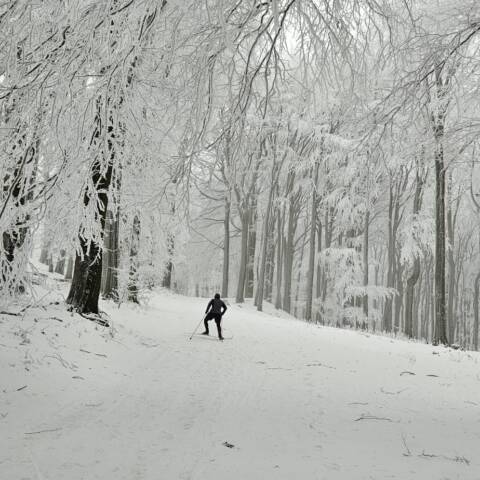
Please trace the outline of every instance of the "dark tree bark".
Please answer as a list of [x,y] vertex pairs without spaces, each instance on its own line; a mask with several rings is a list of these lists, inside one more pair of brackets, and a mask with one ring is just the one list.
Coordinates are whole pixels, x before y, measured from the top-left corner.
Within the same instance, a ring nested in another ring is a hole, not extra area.
[[[87,241],[80,237],[80,252],[77,251],[75,260],[73,277],[71,286],[67,301],[73,308],[80,313],[99,313],[98,302],[101,284],[102,262],[102,253],[101,246],[97,243],[93,241]],[[92,185],[96,185],[96,196],[98,201],[100,229],[103,233],[105,229],[106,212],[108,204],[108,197],[107,193],[109,188],[112,174],[112,167],[110,163],[104,175],[101,172],[99,161],[95,161],[91,172],[92,178]],[[84,196],[84,205],[88,206],[91,201],[95,200],[94,196],[87,190]]]
[[102,261],[102,257],[101,250],[97,244],[92,242],[89,247],[88,243],[80,238],[80,245],[81,253],[76,253],[73,278],[69,294],[67,298],[67,303],[80,313],[99,313],[98,304],[98,300],[100,292]]

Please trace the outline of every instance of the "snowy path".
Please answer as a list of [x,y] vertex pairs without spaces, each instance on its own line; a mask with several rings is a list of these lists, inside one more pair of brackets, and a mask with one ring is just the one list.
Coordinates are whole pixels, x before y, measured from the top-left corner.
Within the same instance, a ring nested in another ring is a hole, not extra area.
[[[207,301],[162,295],[155,298],[147,311],[109,310],[116,322],[118,342],[101,340],[91,345],[98,334],[89,324],[80,340],[58,322],[41,320],[63,338],[53,345],[69,369],[50,357],[51,363],[35,361],[36,351],[25,352],[29,345],[14,346],[7,321],[0,325],[2,338],[7,339],[0,352],[3,394],[0,398],[0,478],[7,480],[27,479],[58,480],[114,480],[334,479],[480,479],[480,356],[304,324],[293,320],[255,312],[251,307],[232,305],[225,320],[226,334],[235,337],[222,343],[208,338],[187,339]],[[28,373],[18,354],[31,359]],[[231,449],[222,444],[226,441],[234,445]]]

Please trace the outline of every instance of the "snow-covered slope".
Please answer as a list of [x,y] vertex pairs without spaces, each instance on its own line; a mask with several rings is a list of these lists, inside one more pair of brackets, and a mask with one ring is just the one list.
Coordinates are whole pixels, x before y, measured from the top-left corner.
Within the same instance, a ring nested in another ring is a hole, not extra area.
[[5,480],[29,479],[56,480],[142,480],[379,479],[480,479],[480,356],[475,353],[461,352],[305,324],[274,312],[259,314],[250,306],[231,305],[224,320],[225,336],[234,338],[221,343],[212,337],[187,339],[201,317],[207,301],[160,293],[144,308],[103,306],[112,319],[113,329],[104,328],[65,312],[63,304],[31,309],[23,318],[0,316],[0,479]]

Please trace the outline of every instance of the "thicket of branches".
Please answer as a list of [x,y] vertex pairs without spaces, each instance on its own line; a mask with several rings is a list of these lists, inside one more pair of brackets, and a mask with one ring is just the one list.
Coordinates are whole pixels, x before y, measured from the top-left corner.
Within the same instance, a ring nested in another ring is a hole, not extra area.
[[98,313],[99,293],[118,302],[139,301],[148,290],[160,285],[188,294],[210,295],[215,288],[239,303],[250,297],[260,311],[265,301],[308,321],[396,333],[433,342],[478,349],[480,274],[480,194],[477,156],[479,148],[480,8],[475,1],[431,0],[398,2],[345,0],[195,1],[116,0],[67,2],[47,1],[37,4],[19,0],[0,6],[0,163],[2,184],[0,208],[2,299],[14,298],[30,287],[35,270],[30,263],[32,255],[73,281],[67,303],[81,313]]

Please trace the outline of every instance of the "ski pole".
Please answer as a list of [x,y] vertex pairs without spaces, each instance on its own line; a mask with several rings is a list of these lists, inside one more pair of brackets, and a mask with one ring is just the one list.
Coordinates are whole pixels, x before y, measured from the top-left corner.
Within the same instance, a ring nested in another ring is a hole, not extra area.
[[200,326],[202,322],[203,322],[206,315],[204,315],[189,338],[189,340],[191,340]]

